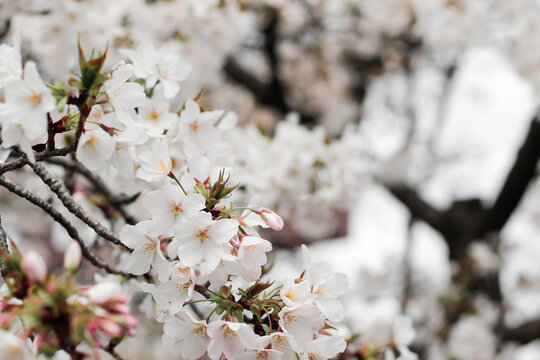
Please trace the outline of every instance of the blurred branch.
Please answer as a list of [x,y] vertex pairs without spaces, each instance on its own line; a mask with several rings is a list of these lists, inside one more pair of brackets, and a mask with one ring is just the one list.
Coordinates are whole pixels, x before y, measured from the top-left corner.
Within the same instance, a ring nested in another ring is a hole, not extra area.
[[[4,250],[5,252],[9,253],[8,243],[7,240],[7,236],[4,229],[1,224],[1,215],[0,218],[0,249]],[[3,262],[0,261],[0,273],[3,278],[5,275],[6,270],[4,266]]]
[[267,22],[262,31],[265,37],[263,50],[268,60],[271,74],[271,79],[269,83],[264,83],[259,80],[253,75],[241,67],[236,60],[230,58],[226,60],[223,70],[231,79],[249,90],[260,104],[273,107],[284,115],[290,112],[297,112],[300,116],[300,122],[304,124],[313,125],[316,123],[316,116],[291,108],[287,103],[286,98],[287,89],[279,77],[279,57],[277,51],[278,36],[277,32],[279,23],[279,18],[275,9],[266,8]]
[[386,185],[387,189],[409,209],[413,218],[421,219],[435,229],[441,230],[444,219],[443,214],[422,199],[420,197],[417,192],[404,185]]
[[41,164],[36,162],[35,164],[30,164],[33,170],[51,190],[51,191],[55,193],[67,209],[94,230],[100,236],[116,245],[124,246],[115,234],[107,229],[85,211],[78,203],[74,201],[65,187],[57,180],[50,175]]
[[0,177],[0,185],[4,187],[11,192],[39,207],[46,212],[57,222],[63,227],[65,228],[70,237],[77,241],[81,247],[83,256],[91,263],[95,266],[102,269],[111,274],[116,274],[131,278],[136,277],[137,276],[116,270],[112,268],[107,264],[103,262],[90,252],[83,240],[80,237],[76,228],[72,225],[68,219],[67,219],[51,205],[43,199],[22,188],[1,176]]
[[501,328],[496,330],[501,339],[508,341],[516,341],[524,344],[530,342],[539,338],[540,330],[540,319],[526,322],[516,327],[512,328]]
[[96,190],[102,194],[115,210],[117,210],[127,223],[132,225],[137,223],[137,220],[126,211],[123,206],[127,201],[131,200],[131,197],[114,195],[102,179],[87,168],[82,164],[78,162],[72,162],[57,158],[46,159],[46,162],[63,167],[63,168],[71,170],[83,176],[93,185]]
[[520,202],[530,182],[536,175],[536,168],[540,155],[540,123],[537,115],[533,119],[529,128],[529,131],[518,153],[515,161],[495,202],[489,211],[483,228],[483,233],[492,232],[499,232],[504,226]]
[[4,21],[4,25],[1,32],[0,33],[0,40],[4,40],[2,39],[9,33],[11,26],[11,18],[9,18]]

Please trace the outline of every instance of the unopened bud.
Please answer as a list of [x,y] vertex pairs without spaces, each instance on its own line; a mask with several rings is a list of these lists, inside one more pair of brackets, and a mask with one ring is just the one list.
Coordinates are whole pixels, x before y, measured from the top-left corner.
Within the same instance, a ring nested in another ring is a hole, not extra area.
[[111,336],[120,336],[122,333],[122,328],[120,325],[113,321],[109,319],[105,318],[101,318],[97,319],[98,328],[107,334]]
[[64,268],[68,271],[72,272],[78,269],[81,262],[82,253],[81,252],[81,247],[77,241],[72,241],[65,252],[64,257]]
[[47,275],[47,268],[45,263],[42,257],[35,251],[31,251],[23,256],[22,265],[26,276],[31,283],[36,283],[43,282]]
[[259,215],[266,224],[274,230],[277,231],[281,231],[284,225],[284,223],[282,219],[279,215],[272,211],[268,209],[262,209],[258,211]]

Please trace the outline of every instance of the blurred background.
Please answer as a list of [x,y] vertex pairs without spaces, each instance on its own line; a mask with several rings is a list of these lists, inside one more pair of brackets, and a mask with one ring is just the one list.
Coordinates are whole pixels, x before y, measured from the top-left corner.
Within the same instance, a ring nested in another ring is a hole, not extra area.
[[[540,359],[540,184],[537,176],[540,142],[537,102],[540,83],[540,2],[536,0],[233,0],[174,0],[168,1],[108,0],[4,0],[0,2],[0,40],[7,43],[20,40],[24,58],[37,61],[45,80],[66,80],[77,63],[77,35],[85,48],[102,49],[110,43],[109,66],[123,58],[117,48],[135,49],[144,41],[179,52],[194,68],[175,101],[180,104],[199,95],[202,106],[234,111],[243,130],[232,139],[244,199],[274,209],[285,219],[285,231],[272,238],[276,251],[274,273],[299,268],[298,244],[309,243],[314,257],[351,276],[351,290],[345,298],[346,317],[341,327],[347,334],[358,334],[357,347],[388,341],[394,317],[401,312],[412,316],[418,333],[413,348],[422,359]],[[37,240],[25,246],[42,246],[52,264],[64,244],[60,230],[37,211],[3,194],[2,219],[13,237]],[[95,216],[107,220],[98,207],[88,203]],[[52,239],[54,246],[37,239]],[[39,192],[38,183],[27,184]]]

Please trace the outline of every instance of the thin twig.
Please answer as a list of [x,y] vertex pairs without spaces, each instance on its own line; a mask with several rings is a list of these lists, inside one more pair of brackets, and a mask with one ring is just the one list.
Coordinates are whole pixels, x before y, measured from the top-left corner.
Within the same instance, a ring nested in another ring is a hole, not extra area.
[[77,203],[73,199],[66,188],[57,180],[52,177],[41,164],[36,162],[35,164],[30,164],[33,170],[42,180],[57,196],[68,210],[93,229],[100,236],[116,245],[124,246],[123,245],[119,238],[112,232],[107,229],[95,219],[91,216]]
[[99,177],[79,162],[73,162],[58,158],[46,159],[46,162],[60,166],[73,171],[83,176],[93,185],[96,190],[100,192],[113,207],[116,211],[117,210],[127,223],[133,225],[137,223],[137,220],[124,209],[123,205],[128,197],[114,195],[109,189],[106,183]]
[[[1,216],[0,218],[0,249],[4,250],[5,252],[9,253],[8,245],[7,240],[7,236],[1,224]],[[4,265],[0,260],[0,272],[3,278],[5,276],[6,270]]]
[[[65,156],[72,152],[76,149],[73,144],[60,149],[48,150],[41,151],[35,155],[36,162],[45,160],[46,159],[57,156]],[[0,165],[0,175],[5,173],[11,171],[21,168],[30,163],[26,156],[22,156],[16,159]]]
[[115,347],[120,343],[113,343],[112,341],[110,342],[109,342],[108,346],[103,349],[110,354],[114,359],[119,360],[123,360],[123,358],[115,351]]
[[64,216],[45,200],[13,183],[2,176],[0,176],[0,185],[4,187],[11,192],[27,200],[40,208],[51,216],[58,223],[65,228],[70,237],[77,241],[81,247],[83,256],[91,263],[97,267],[102,269],[110,273],[132,278],[136,277],[135,275],[126,273],[112,268],[107,264],[98,259],[98,258],[89,251],[84,242],[80,237],[75,227]]

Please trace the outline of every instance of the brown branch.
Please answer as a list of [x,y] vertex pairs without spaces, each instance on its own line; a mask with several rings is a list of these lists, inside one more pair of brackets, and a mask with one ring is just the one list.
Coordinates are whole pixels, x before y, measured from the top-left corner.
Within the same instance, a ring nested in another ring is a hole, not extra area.
[[231,58],[227,59],[224,65],[223,70],[231,79],[249,90],[260,104],[272,107],[284,115],[291,112],[297,112],[300,116],[300,122],[304,124],[314,125],[316,122],[316,116],[294,109],[287,103],[286,98],[287,89],[279,77],[279,58],[276,46],[279,40],[277,32],[279,23],[279,18],[275,9],[270,8],[266,8],[266,12],[267,22],[262,31],[265,37],[263,50],[268,60],[270,68],[271,78],[269,83],[264,83],[259,80],[240,66],[237,61]]
[[[36,162],[45,160],[46,159],[57,156],[65,156],[71,153],[77,149],[73,144],[66,147],[59,149],[49,150],[45,150],[40,152],[35,155]],[[11,171],[21,168],[30,163],[30,162],[24,155],[16,159],[0,165],[0,175],[5,173]]]
[[31,165],[33,170],[42,180],[57,196],[68,210],[93,229],[100,236],[116,245],[124,246],[118,237],[112,232],[107,229],[85,211],[78,203],[73,200],[68,191],[60,182],[52,177],[41,164],[36,162],[37,163]]
[[72,162],[57,158],[46,159],[46,162],[60,166],[78,173],[84,177],[93,185],[96,190],[102,194],[115,210],[117,210],[127,223],[133,225],[137,223],[137,220],[124,209],[123,205],[129,197],[123,196],[116,196],[110,191],[107,185],[99,176],[95,174],[79,162]]
[[506,341],[516,341],[524,344],[539,338],[540,330],[540,319],[529,321],[513,328],[503,328],[497,329],[497,333],[499,334],[500,338]]
[[499,232],[504,226],[520,202],[530,182],[536,175],[536,168],[540,155],[540,125],[538,116],[535,116],[530,125],[529,131],[518,153],[515,161],[497,198],[494,204],[489,211],[484,225],[482,230],[484,233],[493,232]]
[[[9,253],[8,243],[7,240],[7,236],[4,229],[1,224],[1,216],[0,219],[0,249],[6,252],[7,253]],[[4,278],[6,270],[4,264],[0,260],[0,273]]]
[[22,188],[1,176],[0,177],[0,185],[4,187],[11,192],[28,201],[37,206],[47,213],[57,222],[63,227],[65,228],[70,237],[77,241],[81,247],[83,256],[91,263],[95,266],[104,270],[110,273],[132,278],[136,277],[135,275],[126,273],[112,268],[107,264],[98,259],[98,258],[89,251],[84,242],[80,237],[76,228],[72,225],[68,219],[67,219],[51,205],[43,199],[32,193]]
[[417,192],[404,185],[395,185],[397,186],[387,185],[387,189],[409,209],[413,218],[421,219],[435,229],[440,230],[444,221],[444,217],[442,213],[420,198]]

